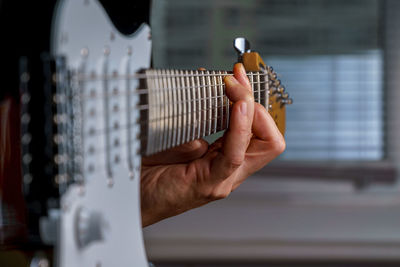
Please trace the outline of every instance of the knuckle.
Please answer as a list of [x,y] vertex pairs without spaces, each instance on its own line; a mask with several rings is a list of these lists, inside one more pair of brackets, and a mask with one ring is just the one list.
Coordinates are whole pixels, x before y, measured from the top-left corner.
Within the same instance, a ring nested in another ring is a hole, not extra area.
[[283,153],[286,148],[286,143],[283,137],[276,139],[271,142],[272,146],[272,150],[278,155],[282,153]]
[[234,170],[238,168],[243,164],[244,160],[244,155],[242,156],[236,156],[229,158],[228,162],[227,163],[228,167],[230,170]]
[[217,200],[223,199],[229,196],[231,190],[216,188],[215,189],[211,191],[207,197],[208,199],[212,201]]
[[240,126],[235,129],[234,130],[238,136],[240,136],[242,138],[250,138],[251,136],[251,131],[249,126],[245,125],[238,125]]
[[250,90],[246,90],[246,95],[245,93],[244,100],[247,102],[254,102],[254,98],[253,94],[251,90],[251,87]]

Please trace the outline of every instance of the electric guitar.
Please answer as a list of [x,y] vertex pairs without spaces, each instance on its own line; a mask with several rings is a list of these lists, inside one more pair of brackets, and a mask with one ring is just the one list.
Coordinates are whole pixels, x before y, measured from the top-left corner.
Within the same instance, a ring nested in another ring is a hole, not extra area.
[[[43,212],[32,217],[38,220],[36,227],[42,243],[56,246],[55,265],[61,266],[148,266],[142,239],[139,191],[141,159],[143,155],[151,155],[202,137],[211,135],[228,128],[231,103],[225,95],[224,76],[233,74],[223,70],[196,70],[150,69],[151,41],[150,27],[145,23],[136,23],[139,27],[128,35],[119,29],[112,9],[108,9],[106,1],[102,4],[96,0],[66,0],[58,2],[53,18],[50,53],[41,57],[41,75],[37,74],[36,66],[27,59],[22,59],[20,65],[20,143],[22,175],[27,203],[33,199],[32,193],[41,195]],[[245,67],[254,93],[254,99],[268,110],[283,135],[285,129],[285,106],[292,102],[273,69],[265,64],[258,54],[250,50],[249,42],[242,37],[234,40],[234,47]],[[38,107],[34,100],[36,90],[42,90],[44,104]],[[44,153],[36,151],[38,143],[43,144]],[[42,176],[37,174],[37,167],[47,170]],[[39,190],[41,186],[52,190]],[[38,130],[44,133],[38,137]]]

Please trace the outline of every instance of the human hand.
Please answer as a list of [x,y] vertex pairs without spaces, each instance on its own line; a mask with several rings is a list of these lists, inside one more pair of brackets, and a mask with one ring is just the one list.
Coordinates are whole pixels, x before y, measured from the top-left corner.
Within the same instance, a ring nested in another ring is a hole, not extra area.
[[209,146],[206,141],[199,139],[161,153],[148,157],[144,157],[142,162],[141,185],[141,197],[142,223],[143,227],[147,226],[164,219],[203,205],[209,202],[227,197],[233,191],[250,175],[261,168],[284,151],[285,147],[285,142],[274,121],[262,105],[255,103],[248,78],[242,64],[238,62],[233,69],[234,76],[226,76],[224,80],[226,87],[226,94],[233,103],[230,119],[229,129],[225,132],[224,136]]

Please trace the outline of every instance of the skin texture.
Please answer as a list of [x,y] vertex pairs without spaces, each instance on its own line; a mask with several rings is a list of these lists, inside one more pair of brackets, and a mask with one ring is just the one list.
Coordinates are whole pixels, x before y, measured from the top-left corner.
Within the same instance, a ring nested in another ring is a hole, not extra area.
[[285,147],[285,141],[271,117],[263,106],[254,102],[253,95],[246,73],[242,64],[238,63],[233,68],[234,76],[226,76],[224,80],[226,87],[226,94],[233,103],[229,129],[225,132],[224,136],[209,146],[207,142],[200,139],[152,156],[143,158],[141,178],[141,197],[142,223],[143,227],[147,226],[169,217],[174,216],[212,201],[225,198],[243,182],[250,175],[264,166],[284,151]]

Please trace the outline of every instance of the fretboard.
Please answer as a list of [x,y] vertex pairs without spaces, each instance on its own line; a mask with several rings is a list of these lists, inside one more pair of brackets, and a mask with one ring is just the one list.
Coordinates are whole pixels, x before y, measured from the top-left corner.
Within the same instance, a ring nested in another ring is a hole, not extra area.
[[[233,73],[224,71],[162,70],[150,69],[145,71],[146,78],[142,79],[142,88],[148,88],[148,94],[141,97],[141,106],[148,106],[148,109],[143,109],[141,114],[142,126],[141,130],[142,148],[142,153],[148,155],[156,153],[223,130],[227,129],[229,125],[230,109],[231,104],[225,93],[224,77]],[[266,107],[268,103],[268,74],[261,72],[250,72],[248,75],[254,94],[255,101]],[[147,117],[146,123],[142,122]]]

